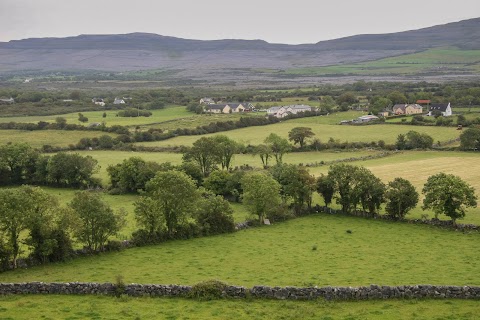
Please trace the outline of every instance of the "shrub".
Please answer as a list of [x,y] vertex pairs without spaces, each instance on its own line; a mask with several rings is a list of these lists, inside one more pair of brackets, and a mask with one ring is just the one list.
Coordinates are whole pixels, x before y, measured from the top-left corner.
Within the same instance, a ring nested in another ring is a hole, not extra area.
[[121,295],[125,294],[126,287],[123,276],[121,275],[117,275],[116,277],[115,286],[116,284],[115,291],[115,296],[118,297],[123,296]]
[[223,297],[223,293],[227,285],[227,284],[217,280],[209,280],[207,281],[201,282],[193,286],[189,296],[192,298],[204,301],[216,299],[220,299]]

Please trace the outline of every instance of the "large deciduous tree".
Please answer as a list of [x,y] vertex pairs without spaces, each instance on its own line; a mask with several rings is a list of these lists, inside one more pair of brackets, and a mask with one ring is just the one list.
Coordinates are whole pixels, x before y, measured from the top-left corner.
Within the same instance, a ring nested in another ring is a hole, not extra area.
[[323,197],[325,204],[327,207],[331,204],[335,191],[335,187],[334,183],[331,178],[325,175],[321,174],[317,179],[316,191]]
[[155,177],[146,184],[146,189],[149,200],[144,199],[142,205],[136,204],[136,211],[137,221],[148,221],[146,215],[152,215],[156,214],[156,218],[149,220],[155,223],[155,225],[149,225],[150,222],[142,224],[148,230],[153,230],[157,229],[161,220],[165,221],[167,232],[169,237],[173,237],[179,225],[183,224],[191,214],[198,200],[198,193],[195,183],[189,176],[182,172],[172,170],[165,172],[158,172]]
[[416,207],[419,199],[419,195],[414,186],[408,180],[401,178],[395,178],[393,181],[389,182],[385,195],[386,201],[386,205],[385,210],[387,214],[393,217],[402,218],[412,209]]
[[466,209],[467,207],[477,207],[477,197],[473,188],[459,177],[451,174],[440,173],[429,177],[422,191],[425,196],[422,209],[433,209],[436,219],[439,214],[444,214],[452,219],[455,224],[457,219],[465,217]]
[[220,150],[214,140],[214,138],[206,137],[202,137],[193,143],[192,147],[188,149],[186,153],[184,153],[183,158],[184,161],[193,161],[199,166],[204,177],[206,177],[214,170],[217,165],[221,163],[221,159]]
[[309,208],[311,207],[313,191],[316,189],[316,180],[306,169],[292,164],[278,164],[271,169],[272,175],[277,182],[281,185],[281,194],[284,200],[284,202],[290,199],[292,200],[294,209],[296,213],[300,213],[306,206]]
[[72,154],[61,152],[50,157],[46,166],[47,177],[47,182],[58,186],[81,187],[91,186],[99,183],[91,176],[98,171],[98,161],[90,156],[82,156],[77,153]]
[[480,150],[480,128],[471,127],[473,128],[469,128],[462,132],[460,136],[460,148],[463,150],[476,150],[476,151]]
[[224,135],[218,135],[213,138],[215,145],[214,150],[218,150],[218,155],[222,169],[229,170],[231,167],[233,156],[241,150],[242,146],[238,143]]
[[294,142],[294,144],[299,144],[302,149],[305,145],[306,139],[307,139],[314,136],[315,134],[313,133],[311,128],[307,127],[295,127],[288,133],[289,139],[289,140]]
[[280,190],[281,186],[272,176],[263,173],[255,172],[244,175],[242,180],[243,194],[243,202],[251,213],[258,216],[260,222],[262,223],[270,211],[276,209],[281,203]]
[[34,175],[37,160],[39,156],[38,152],[26,143],[14,143],[0,146],[0,184],[20,184],[31,181]]
[[125,225],[125,211],[115,213],[107,203],[102,200],[99,193],[90,191],[82,191],[76,193],[69,206],[73,210],[74,214],[78,220],[78,224],[74,231],[75,237],[89,249],[94,251],[102,249],[110,236],[114,235]]
[[154,177],[157,171],[161,170],[161,166],[154,162],[148,162],[139,157],[131,157],[131,158],[123,160],[123,162],[113,166],[109,166],[107,169],[108,175],[109,173],[112,188],[118,189],[121,192],[137,192],[140,190],[144,190],[147,182]]
[[274,156],[277,164],[278,164],[282,163],[284,154],[288,153],[291,149],[291,145],[289,144],[287,139],[282,138],[276,134],[275,133],[271,133],[266,139],[265,137],[264,143],[270,148],[271,152]]

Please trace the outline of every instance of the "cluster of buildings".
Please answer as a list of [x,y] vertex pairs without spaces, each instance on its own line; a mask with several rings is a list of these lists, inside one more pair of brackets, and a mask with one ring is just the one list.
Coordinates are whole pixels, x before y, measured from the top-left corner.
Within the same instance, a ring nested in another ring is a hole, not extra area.
[[[97,104],[95,105],[105,106],[105,100],[102,98],[92,98],[92,103]],[[130,98],[119,98],[115,97],[113,104],[116,105],[121,104],[125,104],[125,100]]]
[[303,112],[308,112],[315,111],[316,109],[310,106],[306,105],[289,105],[285,106],[277,106],[267,109],[267,116],[273,116],[279,118],[287,117],[286,116]]
[[430,100],[417,100],[416,104],[395,104],[391,110],[385,110],[379,113],[379,116],[385,117],[391,115],[407,115],[424,114],[424,108],[428,111],[427,116],[435,115],[436,112],[446,117],[452,115],[452,111],[450,103],[446,103],[432,104]]
[[204,111],[207,113],[224,114],[235,113],[250,112],[255,111],[255,107],[250,103],[217,103],[211,98],[205,98],[200,99],[200,104],[204,106]]

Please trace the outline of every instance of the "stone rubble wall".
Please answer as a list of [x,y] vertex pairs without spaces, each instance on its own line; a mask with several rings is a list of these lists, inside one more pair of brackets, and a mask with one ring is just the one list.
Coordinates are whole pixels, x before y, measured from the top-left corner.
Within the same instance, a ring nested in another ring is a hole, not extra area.
[[[422,299],[426,298],[449,299],[480,299],[480,286],[445,286],[423,285],[387,286],[369,285],[371,286],[353,287],[309,287],[305,288],[293,287],[281,287],[255,286],[250,289],[238,286],[226,286],[222,292],[222,297],[233,298],[244,298],[248,297],[255,298],[287,300],[313,300],[317,299],[340,300]],[[0,283],[0,295],[19,294],[51,294],[106,295],[125,294],[129,296],[176,297],[188,297],[192,290],[192,286],[147,284],[129,284],[117,289],[117,285],[110,283],[83,283],[79,282],[61,283],[28,282],[30,283]]]

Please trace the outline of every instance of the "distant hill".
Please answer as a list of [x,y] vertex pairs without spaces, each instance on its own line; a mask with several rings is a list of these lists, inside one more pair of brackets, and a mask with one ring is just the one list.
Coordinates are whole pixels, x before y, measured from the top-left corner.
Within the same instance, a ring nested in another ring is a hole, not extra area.
[[172,77],[201,81],[215,79],[228,81],[236,78],[245,81],[256,78],[257,73],[244,71],[262,69],[279,70],[349,64],[403,55],[426,50],[430,48],[453,47],[463,49],[480,49],[480,18],[476,18],[417,30],[388,34],[360,35],[310,44],[293,45],[281,44],[272,44],[262,40],[214,40],[208,41],[184,39],[147,33],[137,33],[114,35],[85,35],[63,38],[34,38],[0,43],[0,72],[14,73],[27,70],[31,72],[54,71],[96,71],[119,72],[149,70],[172,71],[166,73]]

